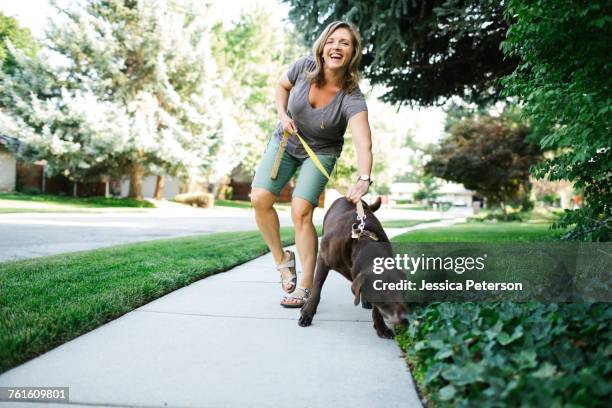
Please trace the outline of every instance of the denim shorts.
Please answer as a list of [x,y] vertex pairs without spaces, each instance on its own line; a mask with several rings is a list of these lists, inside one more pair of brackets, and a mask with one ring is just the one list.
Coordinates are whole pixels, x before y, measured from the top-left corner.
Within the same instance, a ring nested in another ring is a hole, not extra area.
[[[312,203],[314,207],[318,206],[320,196],[323,191],[328,180],[326,176],[318,169],[310,157],[302,158],[296,158],[285,151],[282,158],[276,180],[271,179],[271,173],[279,143],[276,137],[272,137],[267,146],[257,170],[251,186],[265,189],[277,196],[293,176],[296,172],[298,168],[300,169],[295,186],[292,197],[300,197]],[[330,175],[338,157],[332,155],[318,154],[317,156],[323,166]]]

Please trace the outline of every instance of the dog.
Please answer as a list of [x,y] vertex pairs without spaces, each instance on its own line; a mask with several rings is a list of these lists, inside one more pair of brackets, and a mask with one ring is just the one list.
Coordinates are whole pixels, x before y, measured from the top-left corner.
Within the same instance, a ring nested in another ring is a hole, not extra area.
[[364,307],[371,304],[374,329],[379,337],[388,339],[393,338],[394,332],[385,324],[385,318],[394,324],[406,325],[405,315],[408,311],[408,306],[402,294],[395,292],[384,298],[383,303],[379,294],[374,298],[372,290],[361,291],[367,284],[369,289],[374,279],[383,279],[387,282],[398,282],[404,278],[403,273],[395,269],[378,276],[373,273],[373,257],[393,257],[389,240],[377,218],[372,214],[381,206],[380,198],[370,206],[362,201],[364,212],[366,216],[364,229],[365,233],[356,238],[352,236],[353,226],[357,221],[356,205],[342,196],[333,203],[324,217],[323,234],[317,259],[313,287],[310,297],[302,308],[298,324],[303,327],[310,326],[320,301],[321,291],[330,269],[335,270],[352,282],[351,288],[355,297],[354,304],[358,306],[361,296]]

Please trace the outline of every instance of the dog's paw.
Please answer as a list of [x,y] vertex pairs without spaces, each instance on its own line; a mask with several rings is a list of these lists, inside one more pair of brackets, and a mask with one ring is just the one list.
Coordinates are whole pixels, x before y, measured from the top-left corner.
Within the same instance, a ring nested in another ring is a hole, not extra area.
[[306,327],[311,325],[313,318],[313,316],[312,315],[308,315],[302,314],[299,319],[298,321],[298,325],[302,327]]
[[382,328],[377,328],[375,325],[374,328],[375,329],[378,336],[378,337],[386,339],[393,339],[394,337],[394,333],[392,330],[385,326]]

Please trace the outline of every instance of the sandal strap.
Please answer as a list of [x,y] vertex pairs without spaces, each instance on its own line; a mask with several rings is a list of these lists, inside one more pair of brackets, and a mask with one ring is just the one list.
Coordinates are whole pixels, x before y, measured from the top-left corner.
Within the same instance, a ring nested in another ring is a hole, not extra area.
[[289,260],[285,262],[278,265],[277,266],[277,270],[283,269],[286,268],[291,268],[295,267],[295,257],[292,251],[285,251],[290,254],[288,255],[290,256]]
[[[297,287],[294,292],[288,295],[284,296],[283,300],[290,299],[302,300],[305,301],[310,297],[311,291],[310,289],[299,287]],[[303,295],[298,295],[296,294],[297,290],[302,291]]]
[[281,279],[281,283],[283,284],[292,283],[296,283],[297,281],[297,276],[292,276],[292,277],[285,279]]

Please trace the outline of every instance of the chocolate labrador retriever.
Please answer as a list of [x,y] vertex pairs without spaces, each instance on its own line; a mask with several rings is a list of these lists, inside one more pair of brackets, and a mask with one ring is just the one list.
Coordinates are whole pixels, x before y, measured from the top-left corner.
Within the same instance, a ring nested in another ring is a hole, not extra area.
[[393,338],[393,332],[385,323],[383,317],[395,324],[405,324],[404,316],[409,311],[402,293],[392,293],[387,296],[379,293],[374,294],[371,286],[374,279],[382,279],[386,282],[398,282],[405,277],[400,271],[395,270],[379,275],[373,274],[373,257],[393,257],[388,239],[380,223],[373,214],[380,206],[380,198],[370,206],[362,201],[365,215],[366,215],[364,233],[357,238],[352,237],[353,225],[356,221],[356,206],[343,196],[334,202],[324,217],[323,232],[319,250],[311,296],[301,309],[301,316],[297,324],[304,327],[311,325],[320,300],[321,290],[330,269],[334,269],[352,282],[352,290],[355,297],[354,305],[359,303],[360,297],[365,298],[364,307],[366,303],[372,304],[372,318],[377,335],[382,338]]

